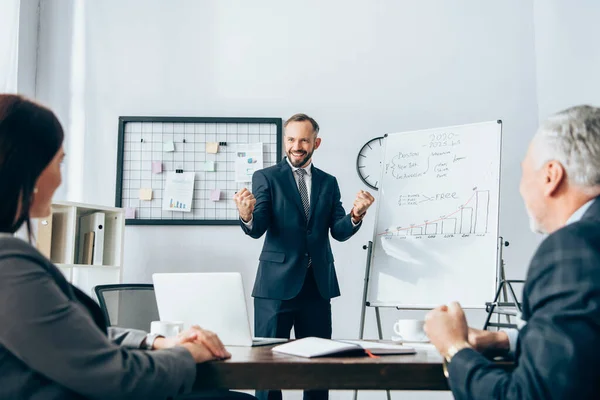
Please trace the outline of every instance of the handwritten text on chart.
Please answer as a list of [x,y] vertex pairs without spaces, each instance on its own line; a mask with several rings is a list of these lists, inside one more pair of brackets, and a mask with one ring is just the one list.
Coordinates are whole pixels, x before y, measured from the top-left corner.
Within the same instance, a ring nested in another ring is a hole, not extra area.
[[[490,191],[478,189],[478,187],[473,187],[473,192],[467,201],[456,208],[442,215],[433,215],[429,218],[388,228],[377,235],[392,238],[407,236],[418,238],[423,236],[432,237],[439,235],[449,238],[459,234],[466,238],[469,234],[486,235],[490,233],[489,227],[490,209]],[[398,206],[418,206],[425,202],[432,202],[450,200],[458,200],[457,192],[439,192],[428,196],[418,193],[400,195]]]
[[434,148],[452,147],[457,146],[461,144],[459,137],[459,135],[451,132],[449,133],[443,133],[433,134],[429,135],[429,144],[423,147]]
[[398,152],[385,167],[385,174],[391,174],[395,179],[400,180],[424,177],[432,177],[438,179],[447,178],[452,171],[452,167],[457,163],[468,158],[463,155],[457,155],[454,150],[425,152],[425,155],[418,152]]
[[402,194],[399,196],[398,205],[401,206],[417,206],[422,203],[429,202],[433,202],[445,200],[453,200],[458,198],[456,192],[445,192],[441,193],[437,193],[429,195],[421,194]]

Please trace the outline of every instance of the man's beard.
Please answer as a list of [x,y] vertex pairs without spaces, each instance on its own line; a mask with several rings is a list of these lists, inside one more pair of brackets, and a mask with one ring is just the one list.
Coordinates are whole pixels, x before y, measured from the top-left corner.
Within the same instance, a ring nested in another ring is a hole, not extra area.
[[527,209],[527,212],[529,220],[529,226],[531,230],[535,233],[540,234],[546,234],[545,230],[543,229],[541,225],[536,219],[531,212]]
[[303,167],[306,162],[311,158],[314,152],[314,150],[311,151],[307,153],[305,151],[305,157],[303,157],[300,161],[296,162],[292,155],[292,150],[288,151],[288,158],[290,162],[294,167],[299,168]]

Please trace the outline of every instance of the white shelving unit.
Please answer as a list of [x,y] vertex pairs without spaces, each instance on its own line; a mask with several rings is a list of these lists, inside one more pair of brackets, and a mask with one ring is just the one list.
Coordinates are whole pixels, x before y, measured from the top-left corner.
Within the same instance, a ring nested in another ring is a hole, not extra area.
[[[102,284],[111,284],[120,283],[122,278],[123,253],[125,221],[124,209],[86,204],[67,202],[54,202],[52,206],[52,212],[51,221],[42,219],[38,222],[43,224],[51,222],[51,233],[50,252],[49,257],[62,272],[69,281],[95,299],[92,287]],[[79,236],[80,217],[102,211],[105,215],[103,256],[102,265],[77,264],[80,235]]]

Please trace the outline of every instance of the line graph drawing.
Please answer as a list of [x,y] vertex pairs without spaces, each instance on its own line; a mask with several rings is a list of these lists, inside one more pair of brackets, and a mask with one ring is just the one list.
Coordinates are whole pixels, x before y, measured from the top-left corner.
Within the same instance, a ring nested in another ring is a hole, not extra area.
[[490,194],[489,190],[479,190],[475,187],[472,194],[466,202],[450,213],[433,220],[427,220],[419,224],[410,224],[407,226],[399,226],[395,229],[387,229],[383,232],[377,234],[377,236],[385,236],[390,237],[397,236],[446,235],[469,234],[485,234],[489,233],[488,228],[489,220]]

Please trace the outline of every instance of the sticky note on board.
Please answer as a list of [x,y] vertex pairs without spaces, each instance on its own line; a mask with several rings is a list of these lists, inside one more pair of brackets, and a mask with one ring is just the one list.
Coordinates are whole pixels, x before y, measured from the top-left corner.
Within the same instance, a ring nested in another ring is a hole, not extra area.
[[204,171],[210,172],[214,172],[216,169],[215,162],[213,161],[205,161],[204,164]]
[[147,201],[152,200],[152,189],[148,188],[141,188],[139,192],[139,199]]
[[206,145],[206,153],[210,153],[214,154],[218,153],[219,147],[219,143],[217,142],[207,142]]
[[128,219],[135,219],[136,215],[136,210],[135,208],[127,207],[125,210],[125,218]]
[[219,201],[220,199],[221,192],[220,189],[212,189],[210,195],[210,200],[213,201]]
[[161,173],[162,171],[162,162],[158,161],[153,161],[152,164],[152,173],[157,174]]
[[175,150],[175,145],[173,141],[168,141],[163,143],[163,151],[166,152],[174,152]]

